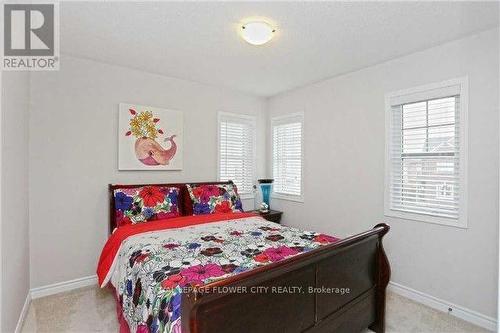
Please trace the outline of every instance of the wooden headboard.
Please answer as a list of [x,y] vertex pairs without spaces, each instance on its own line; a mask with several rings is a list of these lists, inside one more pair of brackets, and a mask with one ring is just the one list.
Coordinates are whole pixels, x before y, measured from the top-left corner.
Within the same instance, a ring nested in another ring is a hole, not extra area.
[[219,181],[207,182],[195,182],[183,183],[143,184],[108,184],[109,210],[109,233],[111,233],[116,227],[114,192],[115,189],[124,188],[134,188],[146,186],[158,186],[175,187],[179,188],[178,206],[179,212],[181,216],[188,216],[193,214],[192,202],[187,189],[186,185],[188,184],[193,186],[196,185],[207,185],[230,184],[234,184],[231,180],[224,182]]

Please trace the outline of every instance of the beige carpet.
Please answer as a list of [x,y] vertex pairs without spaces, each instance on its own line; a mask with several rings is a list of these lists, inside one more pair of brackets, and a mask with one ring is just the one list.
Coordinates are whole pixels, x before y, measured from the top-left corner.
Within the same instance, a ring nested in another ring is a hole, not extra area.
[[[107,332],[118,333],[114,299],[108,290],[101,290],[96,287],[88,287],[69,292],[34,300],[29,309],[22,332],[26,333],[31,332]],[[414,332],[489,332],[450,315],[432,309],[395,294],[389,294],[387,308],[387,333],[397,332],[399,333]]]

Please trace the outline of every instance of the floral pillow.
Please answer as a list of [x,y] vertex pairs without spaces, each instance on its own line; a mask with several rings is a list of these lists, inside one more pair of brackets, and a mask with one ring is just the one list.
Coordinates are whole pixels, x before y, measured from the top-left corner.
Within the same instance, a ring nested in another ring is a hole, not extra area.
[[177,201],[178,199],[179,189],[175,187],[151,186],[144,186],[146,187],[116,189],[114,192],[115,208],[115,213],[117,226],[128,224],[133,224],[155,220],[171,218],[179,216]]
[[207,185],[189,185],[188,183],[187,187],[193,203],[193,215],[200,215],[216,213],[221,213],[240,212],[243,210],[241,200],[237,192],[237,187],[233,184]]

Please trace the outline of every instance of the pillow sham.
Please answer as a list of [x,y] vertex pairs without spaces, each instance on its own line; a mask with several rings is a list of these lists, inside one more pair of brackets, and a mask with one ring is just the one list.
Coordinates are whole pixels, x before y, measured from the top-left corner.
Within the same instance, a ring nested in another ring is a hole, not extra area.
[[187,184],[186,186],[192,201],[193,207],[193,215],[202,215],[216,213],[222,213],[239,212],[243,211],[241,200],[238,194],[236,185],[232,184],[194,185]]
[[116,223],[118,227],[127,224],[133,224],[155,220],[172,218],[179,216],[178,202],[179,190],[177,187],[154,186],[145,186],[143,187],[114,189],[115,211]]

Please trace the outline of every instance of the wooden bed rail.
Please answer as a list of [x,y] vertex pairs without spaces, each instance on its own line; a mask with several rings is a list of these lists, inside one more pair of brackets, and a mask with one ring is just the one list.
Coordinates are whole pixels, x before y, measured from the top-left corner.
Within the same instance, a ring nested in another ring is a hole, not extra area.
[[390,267],[382,243],[382,238],[390,230],[387,224],[378,224],[373,229],[318,248],[303,254],[261,267],[184,292],[182,296],[182,333],[287,332],[356,332],[368,327],[376,332],[385,332],[385,295],[390,276]]

